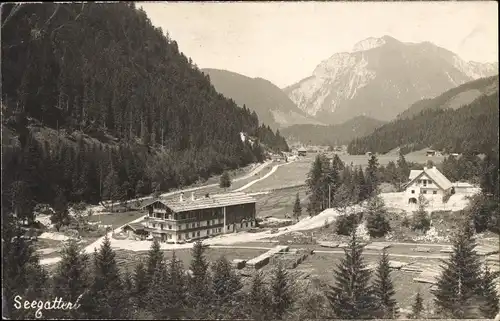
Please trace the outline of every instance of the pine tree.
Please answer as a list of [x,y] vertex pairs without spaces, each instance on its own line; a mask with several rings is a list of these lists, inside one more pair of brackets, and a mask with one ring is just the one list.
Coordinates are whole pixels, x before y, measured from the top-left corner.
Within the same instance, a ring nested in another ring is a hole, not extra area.
[[115,257],[115,254],[111,247],[110,239],[106,235],[100,249],[94,253],[94,279],[90,290],[91,304],[85,308],[88,317],[95,318],[122,318],[126,317],[126,301],[124,297],[124,289]]
[[472,235],[473,234],[470,225],[466,224],[464,228],[455,237],[453,244],[453,250],[448,261],[443,263],[443,270],[436,284],[437,288],[432,292],[435,298],[435,303],[439,314],[445,317],[458,318],[475,318],[478,314],[478,300],[481,295],[479,292],[481,283],[480,266],[479,258],[475,250],[476,245]]
[[367,213],[367,228],[371,237],[381,237],[391,230],[389,222],[387,218],[387,211],[384,204],[383,200],[378,196],[374,196],[376,197],[372,197],[368,203]]
[[240,300],[240,291],[242,287],[241,279],[234,271],[230,264],[224,256],[222,256],[214,262],[212,269],[213,273],[212,282],[212,292],[214,295],[214,301],[215,313],[214,318],[227,317],[235,318],[236,309]]
[[168,317],[172,319],[179,319],[185,316],[186,302],[187,297],[186,296],[186,285],[185,272],[181,262],[176,256],[175,252],[176,251],[172,252],[172,256],[167,268],[168,270],[167,291],[167,295],[165,299],[166,303],[168,307]]
[[399,157],[397,161],[398,182],[398,188],[401,188],[402,184],[406,182],[408,179],[410,171],[409,167],[404,156],[404,155],[400,149],[399,153]]
[[359,243],[356,237],[355,233],[353,233],[350,241],[348,247],[344,250],[345,256],[335,270],[335,283],[326,294],[337,318],[346,319],[356,319],[373,318],[376,311],[375,302],[372,289],[369,283],[371,272],[367,267],[362,256],[363,248]]
[[274,268],[272,273],[270,291],[271,289],[271,310],[273,315],[273,319],[282,320],[287,312],[292,306],[295,300],[292,280],[290,278],[286,269],[280,261]]
[[226,171],[224,171],[220,178],[219,187],[224,189],[225,190],[231,186],[231,179],[228,172]]
[[211,281],[208,269],[208,263],[205,257],[206,246],[200,241],[196,241],[192,249],[192,258],[190,268],[192,274],[188,282],[188,305],[190,308],[190,318],[207,318],[211,313],[210,309],[212,294],[210,285]]
[[133,286],[134,284],[134,289],[133,293],[135,300],[135,304],[139,310],[144,309],[146,306],[147,301],[146,296],[149,287],[149,283],[146,271],[142,262],[139,262],[135,268],[133,279],[134,279]]
[[149,284],[153,278],[154,275],[158,268],[158,266],[164,262],[164,257],[159,243],[157,239],[154,239],[150,249],[148,253],[148,256],[146,266],[146,278]]
[[368,163],[365,176],[367,189],[367,196],[369,197],[374,196],[377,192],[379,182],[378,175],[378,160],[376,156],[372,155],[369,160]]
[[[62,297],[66,301],[74,303],[78,300],[82,303],[89,299],[88,289],[91,285],[90,274],[87,267],[89,259],[88,255],[84,253],[80,253],[80,249],[77,243],[72,241],[67,245],[65,246],[61,254],[61,260],[58,264],[53,280],[53,293],[54,297]],[[67,311],[63,310],[55,310],[55,316],[58,315],[60,317],[82,318],[81,310],[77,309]]]
[[167,286],[168,282],[166,266],[164,262],[160,262],[156,267],[155,271],[151,280],[147,294],[147,307],[150,313],[157,319],[162,319],[167,317],[167,304],[165,301],[167,297]]
[[1,312],[6,316],[10,316],[11,319],[18,319],[33,318],[33,310],[14,309],[14,297],[19,294],[25,301],[42,300],[47,298],[47,273],[40,265],[39,259],[35,252],[32,245],[22,237],[24,233],[20,228],[19,224],[10,214],[2,219],[2,289],[4,292],[6,300],[7,313]]
[[302,213],[302,209],[300,201],[299,192],[298,194],[297,192],[296,197],[293,210],[293,217],[298,221]]
[[398,312],[397,303],[394,298],[395,292],[392,280],[390,276],[390,272],[389,257],[386,251],[383,249],[382,255],[379,261],[375,275],[375,278],[373,286],[374,294],[377,304],[379,312],[379,317],[383,319],[392,319],[398,317]]
[[418,199],[418,210],[413,214],[412,227],[413,230],[419,230],[423,232],[425,232],[430,228],[431,222],[426,210],[428,203],[427,199],[422,195],[420,195]]
[[252,279],[251,287],[248,296],[246,305],[248,309],[247,316],[251,319],[257,321],[266,321],[271,319],[270,310],[270,304],[271,300],[270,297],[269,290],[264,283],[263,278],[261,271],[256,271]]
[[481,278],[480,288],[478,292],[482,295],[480,310],[482,317],[489,319],[493,319],[499,312],[499,307],[500,301],[499,296],[497,291],[499,272],[491,272],[488,267],[485,267],[484,271]]
[[423,313],[424,309],[423,303],[423,299],[420,293],[420,291],[418,291],[416,295],[415,300],[412,306],[412,311],[409,317],[411,319],[420,319],[424,317]]

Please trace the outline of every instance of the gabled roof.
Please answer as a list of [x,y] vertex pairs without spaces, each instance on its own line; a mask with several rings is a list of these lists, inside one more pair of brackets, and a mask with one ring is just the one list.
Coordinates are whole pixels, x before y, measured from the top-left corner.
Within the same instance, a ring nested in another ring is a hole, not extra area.
[[128,224],[124,226],[124,228],[129,227],[133,230],[135,231],[140,230],[145,228],[145,226],[143,224],[139,223],[130,223],[132,224]]
[[147,207],[157,202],[159,202],[170,208],[173,211],[178,213],[188,211],[202,209],[215,208],[238,205],[256,203],[256,200],[252,197],[244,193],[238,192],[234,192],[232,193],[218,194],[207,197],[198,198],[194,200],[189,199],[191,198],[186,198],[182,201],[178,200],[156,200],[146,204],[143,208]]
[[424,170],[412,170],[410,173],[410,182],[405,186],[408,186],[425,173],[434,183],[444,190],[447,190],[453,186],[451,182],[434,166],[435,167],[429,168],[424,168]]

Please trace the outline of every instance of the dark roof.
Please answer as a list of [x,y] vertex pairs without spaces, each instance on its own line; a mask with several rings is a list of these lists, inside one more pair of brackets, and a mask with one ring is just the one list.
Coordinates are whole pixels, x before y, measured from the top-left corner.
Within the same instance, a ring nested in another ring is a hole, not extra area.
[[128,224],[123,227],[124,230],[126,227],[130,227],[131,229],[135,231],[138,230],[144,229],[146,227],[143,224],[139,223],[130,223],[132,224]]
[[159,202],[170,208],[172,210],[177,213],[182,212],[201,209],[215,208],[238,205],[256,203],[256,200],[244,193],[238,192],[231,193],[212,195],[208,197],[204,197],[193,200],[187,197],[182,201],[178,200],[155,200],[142,207],[145,208],[157,202]]

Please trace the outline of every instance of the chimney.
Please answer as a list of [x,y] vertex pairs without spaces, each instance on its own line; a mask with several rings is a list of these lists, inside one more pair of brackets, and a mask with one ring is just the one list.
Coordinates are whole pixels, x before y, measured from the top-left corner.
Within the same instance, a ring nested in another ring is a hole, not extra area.
[[184,201],[183,196],[184,196],[184,192],[181,192],[179,199],[180,202],[183,202]]
[[195,200],[195,196],[194,192],[191,192],[191,201],[194,201]]

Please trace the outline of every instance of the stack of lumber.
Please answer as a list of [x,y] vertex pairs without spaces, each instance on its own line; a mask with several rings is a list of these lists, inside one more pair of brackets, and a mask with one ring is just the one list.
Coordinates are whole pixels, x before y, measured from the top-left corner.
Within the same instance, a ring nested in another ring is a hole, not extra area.
[[420,273],[420,275],[413,279],[416,282],[425,283],[436,284],[442,270],[440,266],[431,266],[433,267],[428,267]]
[[246,260],[240,259],[234,259],[232,262],[232,266],[237,269],[242,269],[244,266],[245,268]]
[[368,250],[381,251],[391,246],[391,244],[386,242],[374,242],[370,244],[369,244],[364,247],[364,249]]
[[480,255],[489,256],[487,255],[498,254],[499,252],[499,247],[497,243],[496,245],[490,244],[481,244],[483,245],[478,245],[476,248],[477,253]]
[[336,248],[340,245],[339,244],[338,242],[333,242],[321,241],[323,242],[318,242],[318,243],[321,247],[332,248]]
[[269,263],[271,257],[277,254],[277,253],[288,252],[289,248],[289,246],[285,246],[279,245],[265,253],[261,255],[246,262],[246,265],[255,269],[259,269]]
[[416,252],[423,252],[427,253],[431,252],[431,249],[426,247],[417,247],[413,249]]

